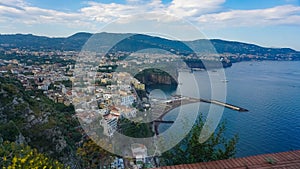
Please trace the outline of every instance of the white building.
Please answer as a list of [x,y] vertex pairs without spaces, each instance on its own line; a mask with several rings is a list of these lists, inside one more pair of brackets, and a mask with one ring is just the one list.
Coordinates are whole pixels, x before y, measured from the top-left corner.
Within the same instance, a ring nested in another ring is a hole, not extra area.
[[133,156],[134,157],[136,158],[136,162],[137,164],[140,163],[146,163],[147,153],[147,149],[145,145],[135,143],[131,145],[131,148]]
[[110,137],[112,137],[117,128],[117,126],[118,118],[114,117],[107,119],[103,119],[100,121],[100,125],[102,125],[104,129],[104,135],[106,135]]
[[127,106],[131,106],[134,102],[135,101],[135,97],[132,95],[127,95],[129,96],[125,96],[121,98],[121,105]]

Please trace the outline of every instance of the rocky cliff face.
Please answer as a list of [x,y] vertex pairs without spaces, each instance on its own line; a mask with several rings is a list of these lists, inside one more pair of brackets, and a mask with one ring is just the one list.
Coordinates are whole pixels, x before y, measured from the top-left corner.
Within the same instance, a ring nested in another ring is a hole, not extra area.
[[136,78],[142,83],[146,85],[160,85],[158,84],[167,85],[173,85],[177,86],[178,85],[177,78],[178,77],[174,77],[174,78],[169,74],[165,72],[160,71],[156,69],[157,70],[151,69],[147,69],[149,70],[145,70],[136,75],[135,78]]

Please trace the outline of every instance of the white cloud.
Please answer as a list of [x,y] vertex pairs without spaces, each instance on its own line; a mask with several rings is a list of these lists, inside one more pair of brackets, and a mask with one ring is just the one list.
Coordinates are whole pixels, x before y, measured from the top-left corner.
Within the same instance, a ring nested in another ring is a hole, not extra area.
[[[189,20],[196,24],[201,24],[207,27],[216,27],[251,26],[255,26],[259,25],[263,26],[268,25],[291,24],[300,25],[300,7],[296,5],[289,5],[273,7],[273,8],[249,10],[240,10],[222,11],[222,6],[225,0],[174,0],[168,4],[163,4],[161,0],[145,0],[141,1],[133,0],[127,0],[127,4],[107,3],[98,3],[91,1],[87,2],[86,6],[77,11],[68,12],[39,8],[25,2],[25,0],[1,0],[0,5],[0,20],[3,24],[4,22],[13,23],[23,23],[28,25],[41,24],[59,24],[71,27],[87,28],[88,31],[92,29],[96,30],[95,25],[100,26],[119,18],[125,18],[133,15],[146,13],[150,12],[157,13],[163,12],[179,18],[184,18]],[[161,22],[170,22],[175,21],[173,17],[161,19]],[[122,21],[125,23],[126,19]]]
[[136,0],[129,0],[129,4],[120,4],[112,3],[108,4],[92,2],[88,2],[89,7],[85,7],[80,10],[80,11],[84,17],[101,22],[105,22],[106,23],[118,18],[128,17],[133,15],[145,13],[158,11],[162,11],[164,10],[164,6],[160,0],[143,1],[143,3],[135,1]]
[[208,14],[200,16],[197,20],[202,25],[209,27],[218,27],[216,28],[225,27],[231,27],[235,26],[236,27],[245,26],[249,27],[254,26],[259,26],[278,25],[287,24],[300,25],[300,7],[291,5],[286,5],[282,6],[278,6],[271,8],[264,9],[246,10],[233,10],[231,11],[212,14]]
[[90,2],[88,3],[90,6],[82,8],[80,11],[83,17],[87,18],[85,19],[94,20],[100,22],[105,22],[103,23],[109,22],[116,18],[129,16],[131,14],[138,11],[138,9],[133,6],[120,4],[113,3],[109,4],[105,4],[93,2]]
[[[19,24],[22,23],[27,25],[42,24],[49,24],[53,23],[58,24],[63,24],[73,26],[78,26],[78,23],[81,23],[81,25],[88,24],[85,20],[80,13],[75,13],[77,12],[70,13],[53,10],[40,8],[28,5],[24,1],[20,0],[5,0],[5,2],[1,2],[0,5],[0,20],[4,20],[9,23],[15,23]],[[13,3],[17,4],[19,5],[12,5]]]
[[1,0],[0,4],[10,6],[24,6],[28,4],[23,0]]
[[104,24],[112,21],[118,18],[127,17],[132,15],[145,13],[150,12],[164,12],[179,17],[196,16],[200,14],[218,9],[220,4],[224,2],[224,0],[202,0],[200,3],[196,1],[192,0],[183,1],[181,0],[174,0],[168,5],[162,4],[161,0],[146,0],[142,1],[131,0],[127,0],[127,4],[123,4],[111,3],[107,4],[103,3],[99,3],[91,1],[87,2],[87,6],[82,8],[78,11],[70,13],[63,12],[59,11],[40,8],[32,6],[28,4],[23,0],[5,0],[0,3],[0,17],[1,19],[5,18],[11,21],[18,22],[23,22],[28,24],[41,23],[51,23],[55,22],[60,23],[64,23],[68,21],[72,21],[71,23],[78,22],[91,23],[95,23],[95,22]]
[[173,0],[170,6],[168,7],[167,8],[168,13],[178,16],[187,17],[198,16],[202,14],[213,12],[215,12],[221,8],[221,5],[226,1],[224,0],[180,0]]

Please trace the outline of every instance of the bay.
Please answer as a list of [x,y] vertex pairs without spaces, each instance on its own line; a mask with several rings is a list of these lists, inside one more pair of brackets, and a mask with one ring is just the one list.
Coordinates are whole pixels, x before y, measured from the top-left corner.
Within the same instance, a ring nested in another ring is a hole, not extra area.
[[[238,133],[239,141],[237,145],[237,151],[236,156],[241,157],[268,153],[272,153],[300,149],[300,62],[292,62],[286,61],[282,62],[270,61],[265,61],[261,62],[248,62],[236,63],[230,68],[225,69],[225,74],[228,81],[227,88],[226,102],[248,109],[250,112],[241,113],[228,109],[224,109],[221,121],[226,121],[226,131],[225,136],[229,138]],[[206,72],[196,72],[192,73],[186,72],[180,72],[179,78],[182,83],[178,86],[177,90],[168,90],[164,88],[165,95],[178,94],[194,97],[198,96],[196,91],[199,91],[201,98],[211,98],[211,85],[208,83],[209,77]],[[178,113],[182,109],[178,108],[171,111],[164,116],[164,120],[176,120]],[[205,116],[209,109],[209,105],[204,103],[199,103],[200,107],[198,112],[188,112],[187,117],[191,113],[201,113]],[[162,124],[158,127],[160,132],[166,131],[172,125],[168,124]],[[194,109],[195,104],[184,105],[184,110]],[[217,70],[211,73],[217,75],[221,72]],[[198,85],[194,85],[196,80]],[[216,83],[225,83],[223,82],[213,82]]]

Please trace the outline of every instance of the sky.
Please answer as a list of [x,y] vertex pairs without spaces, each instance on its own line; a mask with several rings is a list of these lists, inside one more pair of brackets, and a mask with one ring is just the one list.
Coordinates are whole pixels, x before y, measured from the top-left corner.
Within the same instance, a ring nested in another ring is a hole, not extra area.
[[[187,22],[197,28],[206,38],[213,39],[220,39],[252,43],[267,47],[289,47],[300,51],[300,6],[299,0],[118,0],[114,1],[110,0],[95,0],[93,1],[85,0],[0,0],[0,34],[12,34],[19,33],[40,35],[54,37],[64,37],[69,36],[77,32],[92,32],[90,33],[102,32],[104,27],[123,18],[129,18],[138,14],[139,19],[143,19],[143,14],[152,13],[168,15]],[[181,28],[183,32],[187,32],[183,40],[189,40],[198,39],[187,29]],[[119,22],[117,28],[127,28],[126,22]],[[160,19],[159,20],[167,25],[172,19]],[[115,32],[125,32],[130,29],[121,29]],[[140,30],[148,26],[140,24]],[[153,18],[160,15],[152,15]],[[171,32],[176,30],[167,30]],[[165,34],[169,33],[166,30]]]

